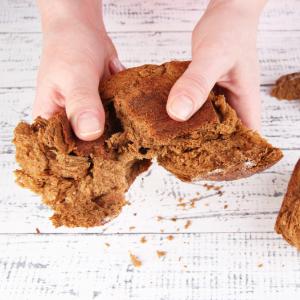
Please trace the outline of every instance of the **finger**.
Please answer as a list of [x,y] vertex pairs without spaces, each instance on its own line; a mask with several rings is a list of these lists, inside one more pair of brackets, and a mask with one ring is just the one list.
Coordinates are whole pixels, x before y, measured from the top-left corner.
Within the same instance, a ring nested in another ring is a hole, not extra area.
[[78,138],[85,141],[95,140],[101,136],[104,130],[105,116],[103,106],[101,102],[98,90],[99,81],[102,74],[99,74],[99,71],[87,66],[82,66],[75,69],[73,69],[69,76],[65,81],[65,104],[67,116],[71,123],[73,129]]
[[120,61],[118,57],[118,54],[116,49],[110,38],[107,35],[107,39],[109,40],[108,46],[109,44],[108,53],[108,57],[110,58],[107,66],[108,72],[104,72],[104,73],[108,73],[111,75],[115,74],[121,71],[125,70],[125,68],[123,64]]
[[221,85],[227,89],[226,95],[229,104],[233,107],[244,124],[249,128],[260,132],[261,126],[261,107],[260,88],[259,67],[254,65],[257,64],[254,62],[252,66],[247,69],[243,68],[243,69],[236,68],[234,74],[229,75],[232,79],[229,82],[225,83],[220,82]]
[[167,111],[170,117],[178,121],[185,121],[191,117],[204,103],[207,99],[210,92],[217,81],[224,72],[228,68],[228,64],[224,58],[215,51],[211,51],[202,46],[201,50],[198,50],[193,57],[192,61],[189,66],[183,74],[177,81],[172,88],[169,95],[167,105]]
[[98,138],[103,134],[104,128],[105,116],[104,111],[97,88],[99,86],[96,84],[94,85],[83,85],[75,86],[67,92],[66,97],[66,111],[68,118],[70,121],[73,129],[78,138],[82,140],[89,141],[94,140]]
[[116,56],[112,58],[111,59],[109,63],[109,68],[110,74],[115,74],[121,71],[125,70],[125,68],[123,64],[122,64],[117,56]]
[[259,85],[255,86],[240,86],[240,91],[233,92],[229,90],[227,96],[228,94],[228,101],[230,105],[234,108],[237,114],[242,121],[247,127],[251,129],[259,132],[261,129],[261,103],[260,96]]

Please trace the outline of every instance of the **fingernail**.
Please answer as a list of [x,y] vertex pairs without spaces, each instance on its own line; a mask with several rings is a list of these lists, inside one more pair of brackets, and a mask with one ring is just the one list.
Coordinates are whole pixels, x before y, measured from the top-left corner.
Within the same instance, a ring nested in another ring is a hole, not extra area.
[[171,103],[169,107],[169,111],[171,115],[180,120],[185,121],[193,114],[194,108],[194,103],[188,96],[182,95],[178,96],[175,96],[172,100],[171,98]]
[[103,128],[101,123],[98,117],[92,112],[85,112],[81,114],[80,114],[77,120],[77,127],[79,134],[83,137],[88,137],[95,138],[101,135]]
[[117,73],[125,69],[125,67],[121,64],[120,60],[116,57],[114,57],[110,62],[110,67],[112,71],[112,73]]

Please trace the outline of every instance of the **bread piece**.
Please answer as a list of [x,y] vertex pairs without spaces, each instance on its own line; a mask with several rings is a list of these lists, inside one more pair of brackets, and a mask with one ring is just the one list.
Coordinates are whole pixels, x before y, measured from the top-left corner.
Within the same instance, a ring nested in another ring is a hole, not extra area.
[[211,94],[201,109],[187,122],[177,122],[169,118],[165,108],[169,92],[172,86],[188,66],[188,62],[170,62],[160,66],[148,65],[126,70],[101,83],[99,89],[106,113],[106,127],[103,137],[93,142],[82,142],[75,137],[64,113],[59,113],[48,121],[38,118],[32,126],[21,122],[15,130],[16,158],[22,169],[17,171],[17,182],[42,195],[44,202],[55,211],[52,220],[55,226],[82,226],[87,227],[100,225],[119,214],[125,202],[124,194],[139,173],[147,169],[151,163],[151,159],[156,158],[161,165],[181,179],[187,181],[203,179],[220,180],[231,180],[252,175],[269,167],[278,161],[282,156],[281,151],[273,147],[258,135],[243,126],[233,109],[226,103],[224,96]]
[[275,86],[272,90],[271,95],[281,100],[281,99],[292,100],[299,99],[300,101],[300,72],[296,73],[294,73],[282,76],[277,80]]
[[287,191],[285,196],[276,222],[275,229],[277,233],[282,235],[287,242],[296,247],[300,250],[300,159],[296,165],[289,183]]
[[[119,214],[125,203],[124,194],[136,177],[150,166],[151,162],[147,159],[137,159],[130,151],[118,154],[115,149],[110,149],[106,143],[115,133],[111,125],[118,122],[107,117],[105,134],[95,142],[83,142],[76,138],[71,129],[65,113],[59,113],[48,121],[38,117],[32,126],[22,122],[15,129],[16,158],[22,169],[16,171],[17,182],[22,186],[26,187],[43,196],[43,202],[54,210],[54,215],[50,218],[55,226],[65,225],[69,227],[89,227],[103,224]],[[110,114],[106,105],[106,116]]]
[[210,180],[232,180],[252,175],[269,167],[281,159],[282,155],[280,150],[272,147],[258,134],[246,128],[238,118],[235,112],[226,102],[224,96],[211,94],[208,100],[204,105],[192,118],[185,122],[178,122],[173,120],[168,116],[165,108],[169,91],[175,82],[188,66],[188,62],[173,62],[158,66],[150,65],[131,69],[120,73],[105,82],[100,89],[103,98],[113,99],[118,118],[122,120],[124,127],[135,147],[148,152],[149,158],[157,157],[159,163],[182,180],[188,181],[205,179]]

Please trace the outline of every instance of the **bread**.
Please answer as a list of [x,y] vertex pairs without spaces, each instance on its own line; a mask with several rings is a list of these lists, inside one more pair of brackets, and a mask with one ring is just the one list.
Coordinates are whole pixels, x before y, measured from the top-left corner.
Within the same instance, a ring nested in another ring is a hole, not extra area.
[[287,242],[296,247],[300,250],[300,159],[296,165],[288,185],[288,188],[286,193],[276,222],[275,229],[277,233],[282,235]]
[[275,86],[272,90],[271,95],[281,100],[281,99],[292,100],[299,99],[300,101],[300,72],[296,73],[294,73],[282,76],[277,80]]
[[87,227],[100,225],[119,214],[125,202],[124,194],[138,175],[149,167],[153,158],[157,158],[158,163],[182,180],[189,181],[205,179],[214,180],[232,180],[252,175],[274,165],[282,156],[281,150],[273,147],[256,133],[246,128],[237,117],[236,113],[226,102],[224,96],[211,94],[202,108],[187,122],[177,122],[169,118],[165,108],[168,95],[172,86],[188,66],[188,62],[171,62],[160,65],[147,65],[126,70],[101,83],[99,89],[106,113],[106,127],[104,135],[94,142],[83,142],[77,139],[70,128],[66,115],[62,112],[47,120],[39,118],[31,125],[21,122],[15,130],[16,158],[22,168],[16,172],[18,183],[43,196],[43,201],[55,211],[52,220],[55,226],[80,226]]

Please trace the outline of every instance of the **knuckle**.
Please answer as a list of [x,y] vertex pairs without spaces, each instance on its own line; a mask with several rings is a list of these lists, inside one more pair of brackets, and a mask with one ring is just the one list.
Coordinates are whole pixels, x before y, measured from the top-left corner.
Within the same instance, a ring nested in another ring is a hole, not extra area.
[[201,97],[204,97],[209,93],[210,89],[209,84],[206,78],[202,75],[197,73],[191,72],[186,72],[185,76],[184,74],[184,79],[182,83],[182,87],[186,89],[191,89],[197,92],[198,96],[200,94]]
[[95,93],[90,90],[89,88],[83,87],[76,87],[71,90],[68,96],[67,101],[67,105],[69,110],[71,110],[88,106],[91,106],[97,104],[97,102],[93,100],[95,100]]

